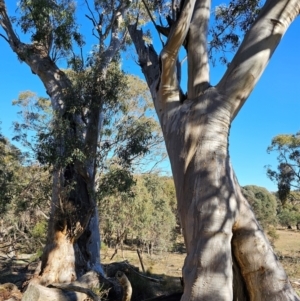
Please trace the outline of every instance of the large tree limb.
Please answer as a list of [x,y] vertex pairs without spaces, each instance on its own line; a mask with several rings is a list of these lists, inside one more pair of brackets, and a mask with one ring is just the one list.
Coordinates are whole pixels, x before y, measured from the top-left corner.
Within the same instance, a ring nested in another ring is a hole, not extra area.
[[168,110],[172,107],[165,108],[167,103],[171,104],[172,106],[180,104],[180,89],[177,76],[177,59],[180,48],[184,41],[187,35],[192,17],[196,0],[186,0],[184,3],[178,19],[172,27],[166,44],[161,53],[161,79],[159,89],[159,94],[160,106],[158,110],[159,115]]
[[256,21],[246,35],[238,51],[222,79],[217,86],[221,94],[226,95],[233,120],[234,118],[246,100],[265,69],[273,53],[285,32],[294,19],[297,17],[300,11],[300,4],[299,0],[268,0],[264,6]]
[[0,25],[6,34],[6,38],[11,48],[17,55],[19,59],[27,63],[27,64],[35,75],[36,73],[42,81],[51,99],[52,105],[55,111],[63,115],[64,108],[62,98],[66,90],[71,84],[66,76],[56,65],[50,58],[48,55],[48,49],[44,46],[36,43],[30,44],[26,44],[21,42],[14,31],[9,17],[8,16],[4,0],[0,0]]
[[187,47],[188,53],[188,92],[187,99],[194,99],[202,93],[209,85],[209,68],[208,61],[207,42],[207,38],[208,24],[210,16],[210,10],[211,0],[197,0],[195,6],[194,12],[191,23],[188,35],[188,43]]
[[242,194],[237,180],[232,170],[236,197],[238,205],[238,214],[233,229],[232,247],[233,255],[239,266],[249,294],[250,300],[260,301],[269,300],[289,300],[298,301],[300,300],[292,288],[287,275],[271,247],[267,237],[258,223],[252,210],[249,204]]
[[143,38],[143,34],[142,30],[137,29],[137,25],[133,24],[128,26],[128,30],[131,38],[135,47],[138,57],[138,62],[141,68],[144,75],[152,96],[153,100],[155,106],[157,106],[157,87],[159,80],[160,76],[159,63],[159,58],[157,53],[152,45],[146,46]]
[[1,35],[10,45],[12,49],[14,48],[15,44],[21,43],[20,42],[15,33],[12,27],[12,25],[8,16],[6,6],[4,0],[0,0],[0,25],[6,33],[7,37],[1,34]]
[[[122,18],[123,10],[119,12],[113,21],[114,23],[111,28],[111,37],[109,45],[105,51],[100,54],[101,58],[99,63],[95,72],[95,81],[94,86],[97,87],[100,81],[106,81],[106,76],[108,67],[111,62],[120,49],[125,43],[127,33],[127,29],[124,29],[120,37],[120,23]],[[102,126],[103,120],[102,112],[103,104],[103,100],[97,96],[92,99],[91,109],[89,113],[89,119],[86,132],[85,142],[87,154],[96,154],[99,135],[100,130]],[[95,172],[96,164],[95,156],[88,156],[89,158],[87,163],[88,167],[87,170],[90,174],[95,176]]]

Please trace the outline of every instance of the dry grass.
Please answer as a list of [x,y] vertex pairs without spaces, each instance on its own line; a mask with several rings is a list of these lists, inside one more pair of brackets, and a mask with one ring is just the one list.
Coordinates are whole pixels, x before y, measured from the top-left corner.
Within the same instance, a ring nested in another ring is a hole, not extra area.
[[[142,257],[145,269],[149,273],[156,276],[162,277],[165,281],[164,287],[161,291],[170,292],[181,289],[179,279],[181,276],[181,269],[184,263],[185,253],[161,253],[150,256],[144,253]],[[300,294],[300,231],[292,230],[276,230],[279,237],[274,243],[275,251],[279,256],[281,262],[290,278],[291,281],[299,296]],[[118,254],[114,257],[113,261],[119,261],[128,260],[133,265],[139,268],[140,272],[142,270],[137,253],[135,249],[126,249],[123,253],[119,250]],[[109,257],[113,254],[113,249],[107,249],[102,255],[102,263],[110,263]]]
[[[177,252],[178,253],[161,253],[150,256],[144,253],[143,256],[143,260],[146,271],[159,275],[165,275],[175,277],[181,277],[181,269],[185,258],[185,254]],[[279,255],[280,259],[288,258],[293,257],[296,261],[298,260],[295,264],[299,266],[299,273],[295,275],[300,279],[300,231],[292,230],[276,230],[279,237],[275,242],[274,245],[276,253]],[[128,260],[132,264],[138,267],[142,270],[136,251],[133,247],[133,249],[127,248],[123,253],[119,250],[118,254],[114,257],[113,261],[117,261]],[[113,253],[113,249],[106,249],[104,253],[102,250],[101,259],[103,263],[108,263],[111,261],[109,259]]]
[[286,272],[287,273],[294,288],[300,297],[300,231],[292,230],[277,230],[277,234],[279,234],[279,238],[274,243],[276,253],[277,253],[282,264]]
[[[184,262],[185,254],[176,253],[172,253],[162,252],[163,253],[158,253],[151,256],[146,253],[142,253],[142,260],[145,270],[146,274],[153,277],[161,280],[162,281],[158,284],[148,281],[148,286],[150,283],[152,287],[156,296],[169,293],[177,292],[182,290],[180,279],[182,275],[181,270]],[[136,249],[131,249],[128,248],[122,252],[120,249],[117,254],[112,261],[122,261],[127,260],[131,264],[139,268],[140,273],[142,270],[142,268]],[[105,264],[106,263],[111,263],[110,258],[114,251],[113,249],[106,249],[101,255],[101,262]]]
[[[145,253],[142,256],[143,261],[146,272],[151,276],[161,279],[161,284],[156,284],[152,282],[146,281],[147,285],[151,284],[155,291],[155,295],[159,295],[165,293],[169,293],[179,291],[182,289],[180,282],[181,272],[185,257],[185,253],[177,252],[171,253],[157,253],[151,256]],[[275,242],[275,250],[279,257],[294,287],[300,296],[300,231],[286,230],[276,230],[279,237]],[[13,265],[0,260],[0,269],[1,273],[0,278],[0,283],[11,282],[20,284],[19,282],[24,278],[23,265],[11,266]],[[131,264],[137,267],[142,271],[141,265],[135,248],[127,248],[123,253],[119,250],[118,254],[114,257],[113,262],[127,260]],[[101,259],[103,263],[111,263],[110,258],[114,251],[115,250],[107,248],[101,251]],[[138,298],[134,300],[141,300],[144,298]],[[145,292],[146,294],[146,289],[141,286]],[[177,250],[183,250],[182,247]]]
[[281,253],[281,255],[288,256],[296,256],[300,257],[300,231],[292,230],[277,230],[277,235],[278,233],[279,237],[275,242],[274,244],[275,246],[275,250]]
[[[181,270],[185,256],[185,254],[173,253],[165,253],[155,254],[151,256],[143,252],[142,257],[144,267],[146,272],[157,275],[164,276],[181,277]],[[113,261],[120,261],[127,260],[133,265],[139,268],[140,272],[142,269],[136,250],[130,250],[128,249],[123,252],[119,251],[118,253],[113,259]],[[113,252],[114,251],[109,249],[106,256],[102,256],[101,260],[104,263],[110,263],[109,259]]]

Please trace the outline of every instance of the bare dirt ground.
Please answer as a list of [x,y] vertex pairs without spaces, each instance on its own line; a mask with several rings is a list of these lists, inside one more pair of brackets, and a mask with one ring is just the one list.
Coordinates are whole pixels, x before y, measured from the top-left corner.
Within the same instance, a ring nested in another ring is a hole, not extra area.
[[279,237],[274,244],[275,250],[290,279],[291,282],[300,297],[300,231],[294,230],[276,230]]
[[[146,253],[142,253],[142,260],[146,274],[144,275],[160,280],[157,282],[150,282],[147,280],[140,284],[137,300],[142,300],[150,297],[173,292],[177,292],[182,290],[180,279],[181,275],[181,270],[185,257],[184,248],[180,245],[177,249],[181,252],[160,252],[156,253],[151,256]],[[293,286],[300,296],[300,231],[292,230],[276,230],[279,237],[274,244],[275,250],[279,258],[291,280]],[[30,256],[24,255],[19,255],[15,258],[9,258],[0,255],[0,284],[10,282],[16,284],[17,287],[21,289],[25,281],[29,279],[33,272],[37,262],[31,262]],[[124,251],[119,250],[111,262],[110,258],[114,251],[113,249],[105,248],[101,250],[101,259],[104,264],[108,264],[114,262],[127,261],[132,265],[139,268],[139,271],[142,272],[142,267],[135,247],[126,247]]]

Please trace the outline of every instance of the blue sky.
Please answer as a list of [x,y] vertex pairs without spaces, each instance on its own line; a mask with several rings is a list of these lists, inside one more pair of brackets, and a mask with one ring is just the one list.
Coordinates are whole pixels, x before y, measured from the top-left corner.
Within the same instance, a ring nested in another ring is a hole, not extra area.
[[[232,163],[241,185],[256,185],[265,187],[273,192],[277,188],[266,176],[265,165],[276,166],[276,155],[267,154],[266,149],[275,135],[286,133],[293,134],[300,130],[300,77],[299,73],[300,67],[300,41],[299,37],[300,31],[300,20],[298,19],[292,24],[278,47],[262,77],[254,90],[232,125],[230,137],[230,151]],[[13,99],[16,99],[21,91],[30,90],[36,92],[42,96],[46,96],[44,87],[37,76],[33,75],[26,64],[20,63],[5,41],[0,38],[0,100],[1,104],[0,117],[2,133],[8,137],[12,137],[12,122],[18,119],[17,109],[11,105]],[[217,84],[225,70],[224,66],[211,67],[211,78],[212,84]],[[131,69],[138,74],[138,66],[132,60],[123,58],[123,67],[128,73]]]

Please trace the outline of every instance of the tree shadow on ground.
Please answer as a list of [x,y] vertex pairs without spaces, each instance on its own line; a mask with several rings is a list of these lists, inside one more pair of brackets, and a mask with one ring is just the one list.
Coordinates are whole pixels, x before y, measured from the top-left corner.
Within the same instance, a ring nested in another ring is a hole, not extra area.
[[[161,274],[141,273],[138,268],[127,263],[114,262],[110,264],[104,265],[108,277],[113,278],[117,270],[122,270],[127,276],[132,285],[133,291],[131,301],[153,300],[162,301],[179,301],[182,294],[182,288],[180,278]],[[32,261],[29,259],[19,259],[15,257],[11,258],[0,257],[0,284],[11,283],[16,285],[21,292],[24,290],[26,284],[32,277],[36,267],[38,265],[38,261]]]
[[122,271],[126,275],[130,282],[132,287],[132,296],[131,301],[152,300],[156,300],[155,298],[160,297],[158,300],[166,300],[162,297],[164,296],[172,294],[176,297],[180,298],[182,294],[182,289],[181,281],[180,277],[176,277],[163,274],[156,274],[147,272],[145,273],[140,272],[138,268],[132,265],[127,261],[122,262],[115,262],[103,265],[105,273],[109,277],[114,277],[117,271]]
[[20,290],[23,288],[24,283],[26,283],[32,276],[38,263],[37,261],[33,261],[29,258],[25,259],[21,259],[16,257],[10,257],[0,256],[0,284],[8,283],[12,283],[16,285]]

